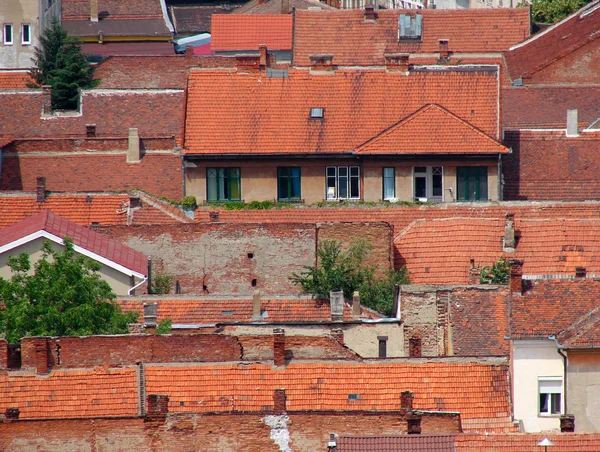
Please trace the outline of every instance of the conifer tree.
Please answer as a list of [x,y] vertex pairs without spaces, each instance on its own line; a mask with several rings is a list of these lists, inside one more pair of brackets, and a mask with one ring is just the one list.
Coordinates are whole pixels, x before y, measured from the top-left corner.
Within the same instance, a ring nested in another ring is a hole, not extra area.
[[52,109],[77,109],[78,105],[79,89],[84,88],[94,88],[99,82],[93,78],[94,70],[88,62],[86,56],[82,52],[78,38],[70,37],[58,22],[54,21],[52,25],[40,36],[40,46],[35,48],[34,68],[29,72],[36,88],[45,85],[52,86]]

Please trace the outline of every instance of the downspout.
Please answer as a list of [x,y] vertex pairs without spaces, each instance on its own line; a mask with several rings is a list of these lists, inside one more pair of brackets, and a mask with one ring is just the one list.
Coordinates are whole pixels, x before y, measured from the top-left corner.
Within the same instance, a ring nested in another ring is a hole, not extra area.
[[139,287],[140,286],[147,281],[148,281],[148,278],[143,278],[141,282],[135,285],[131,288],[128,291],[128,296],[131,296],[133,291]]
[[498,157],[497,172],[498,176],[497,174],[498,181],[497,179],[498,191],[498,199],[499,201],[503,201],[503,188],[504,184],[503,184],[502,163],[502,154],[499,154]]
[[557,351],[559,355],[563,358],[563,371],[564,375],[563,382],[563,388],[564,410],[564,414],[568,413],[567,406],[567,375],[568,359],[566,355],[562,352],[563,347],[559,343],[555,336],[550,336],[549,339],[555,341],[557,347]]

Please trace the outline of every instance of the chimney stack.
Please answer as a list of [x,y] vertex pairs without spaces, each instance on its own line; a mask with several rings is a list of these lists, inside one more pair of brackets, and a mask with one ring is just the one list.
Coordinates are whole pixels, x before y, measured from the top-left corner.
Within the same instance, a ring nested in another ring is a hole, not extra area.
[[568,109],[567,112],[567,122],[566,137],[575,137],[579,136],[578,131],[578,109]]
[[187,60],[191,60],[193,58],[194,54],[194,47],[190,45],[187,45],[185,49],[185,56]]
[[314,54],[309,56],[311,63],[311,70],[316,71],[333,71],[333,55],[329,54]]
[[421,434],[421,415],[412,414],[408,414],[410,415],[407,415],[407,432],[409,435],[412,434]]
[[34,343],[36,360],[36,371],[38,375],[44,375],[48,374],[49,363],[48,354],[48,342],[47,338],[36,338]]
[[343,321],[344,298],[344,294],[342,290],[335,290],[330,292],[330,302],[331,320],[335,322],[339,322]]
[[575,416],[571,414],[560,415],[560,429],[561,433],[571,433],[575,432]]
[[267,45],[261,44],[263,45],[259,45],[259,54],[260,56],[259,65],[261,69],[268,67],[268,62]]
[[151,394],[147,396],[147,416],[151,418],[165,418],[168,413],[168,405],[169,399],[168,395],[160,394]]
[[439,47],[440,59],[445,59],[449,57],[449,40],[447,39],[439,39]]
[[386,69],[391,72],[400,72],[408,74],[409,70],[409,53],[387,53],[384,55],[386,64]]
[[509,260],[510,272],[510,291],[512,295],[523,295],[522,280],[522,272],[523,260],[514,259]]
[[364,20],[367,21],[375,21],[376,17],[374,5],[371,0],[370,2],[365,5],[365,9]]
[[42,115],[52,115],[52,87],[49,85],[42,85]]
[[285,414],[286,408],[286,391],[284,388],[274,389],[273,399],[274,401],[274,411],[273,409],[274,414],[279,415]]
[[359,292],[355,291],[353,294],[352,305],[352,315],[353,319],[360,319],[361,315],[360,296]]
[[262,320],[261,309],[261,299],[260,292],[259,290],[255,290],[253,294],[253,309],[252,320],[255,321],[260,321]]
[[289,0],[281,0],[281,14],[289,14],[290,12]]
[[91,137],[96,137],[96,124],[87,124],[85,125],[86,129],[86,137],[90,138]]
[[46,198],[46,178],[44,177],[37,177],[36,180],[36,198],[37,202],[44,202]]
[[99,18],[98,17],[98,0],[90,0],[90,21],[93,22],[98,22]]
[[239,55],[236,55],[236,68],[238,72],[253,73],[260,72],[260,56],[254,55],[243,54]]
[[285,365],[285,333],[284,329],[280,328],[273,329],[273,346],[274,366],[281,366]]
[[412,391],[402,391],[401,394],[400,399],[401,405],[400,409],[407,412],[411,412],[413,410],[413,406],[414,394]]
[[516,241],[515,241],[514,218],[514,213],[507,213],[505,216],[505,223],[503,245],[503,251],[509,253],[515,251]]
[[157,328],[157,303],[150,303],[148,304],[144,303],[144,328]]
[[138,133],[138,128],[129,128],[128,139],[128,144],[127,163],[135,163],[140,162],[141,158],[140,153],[140,139]]

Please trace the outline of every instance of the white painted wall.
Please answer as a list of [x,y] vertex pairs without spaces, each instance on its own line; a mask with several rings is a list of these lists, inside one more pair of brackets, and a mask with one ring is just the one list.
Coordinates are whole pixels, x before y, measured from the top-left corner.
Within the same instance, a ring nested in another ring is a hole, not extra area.
[[[538,412],[539,399],[538,390],[538,377],[562,377],[564,382],[564,370],[562,357],[558,354],[555,341],[547,339],[532,339],[528,340],[513,340],[514,418],[523,422],[525,432],[536,432],[554,429],[560,429],[560,420],[558,415],[546,415],[540,416]],[[561,407],[564,413],[564,387]]]

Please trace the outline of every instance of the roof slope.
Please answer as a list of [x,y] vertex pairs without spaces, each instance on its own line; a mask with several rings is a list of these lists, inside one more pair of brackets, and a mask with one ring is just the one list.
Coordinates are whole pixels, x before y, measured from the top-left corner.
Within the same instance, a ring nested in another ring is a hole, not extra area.
[[564,348],[596,348],[600,347],[600,305],[582,316],[573,323],[558,336],[558,340]]
[[335,64],[346,66],[351,65],[384,65],[384,53],[391,52],[428,53],[439,52],[439,39],[448,39],[450,52],[500,52],[529,37],[529,11],[525,8],[500,8],[496,9],[457,9],[453,10],[435,9],[422,9],[417,12],[423,16],[422,42],[398,43],[398,19],[401,14],[415,15],[416,10],[376,10],[377,18],[374,22],[364,20],[364,10],[312,11],[296,11],[294,39],[294,64],[301,66],[311,65],[309,56],[313,54],[333,54]]
[[597,433],[569,433],[563,434],[546,431],[542,433],[532,433],[484,434],[474,435],[468,434],[455,436],[456,452],[541,452],[541,447],[536,444],[545,437],[549,438],[553,442],[556,447],[548,449],[564,452],[597,452],[600,448],[600,435]]
[[69,236],[74,245],[78,246],[140,274],[146,275],[148,267],[148,257],[142,253],[118,242],[106,236],[57,215],[48,210],[44,210],[43,212],[1,230],[0,239],[0,249],[32,234],[43,231],[63,239]]
[[556,24],[533,36],[528,40],[509,49],[505,54],[508,68],[512,79],[525,78],[572,53],[576,50],[597,39],[600,35],[600,0],[595,0]]
[[[508,366],[477,363],[426,362],[415,363],[403,362],[388,363],[377,361],[369,363],[331,362],[290,364],[283,368],[274,368],[269,364],[252,364],[184,365],[173,367],[149,364],[146,368],[146,393],[151,394],[169,394],[169,412],[225,412],[260,411],[272,406],[274,389],[286,388],[287,411],[307,410],[344,411],[388,411],[400,409],[400,392],[407,390],[414,391],[413,407],[417,410],[452,411],[460,412],[463,428],[467,431],[477,428],[501,431],[511,429],[508,372]],[[349,399],[348,394],[361,394],[357,400]]]
[[14,70],[0,70],[0,89],[20,89],[28,87],[28,83],[32,82],[28,71]]
[[380,154],[487,154],[509,153],[509,149],[439,105],[429,104],[399,122],[357,148],[357,153]]
[[259,45],[267,45],[269,50],[292,50],[292,38],[293,16],[277,14],[245,15],[234,15],[230,14],[224,15],[214,14],[212,18],[211,41],[211,51],[258,50]]
[[336,452],[370,452],[374,451],[383,452],[455,452],[454,441],[454,436],[450,435],[409,435],[405,436],[358,437],[347,437],[341,436],[337,438],[337,443]]
[[510,338],[544,338],[557,335],[568,328],[582,316],[598,306],[600,295],[600,281],[584,278],[572,280],[543,280],[537,281],[521,296],[512,296],[510,303]]
[[286,14],[291,13],[293,9],[298,10],[316,9],[327,10],[335,10],[337,9],[317,0],[267,0],[266,2],[262,3],[257,0],[250,0],[239,8],[233,11],[233,14]]
[[213,16],[235,12],[240,6],[231,2],[224,4],[170,5],[168,6],[173,22],[173,24],[178,35],[189,35],[203,33],[211,33],[211,20]]
[[[227,71],[191,70],[189,80],[188,110],[186,118],[186,154],[299,154],[348,152],[427,104],[435,102],[491,137],[497,136],[497,96],[498,80],[495,68],[464,69],[416,70],[407,75],[379,70],[336,70],[329,74],[313,74],[304,70],[289,70],[289,78],[269,78],[260,73],[248,74]],[[311,108],[324,108],[324,119],[309,118]]]

